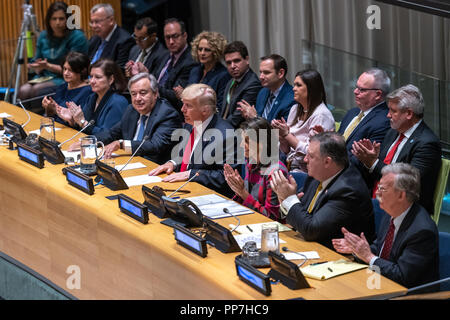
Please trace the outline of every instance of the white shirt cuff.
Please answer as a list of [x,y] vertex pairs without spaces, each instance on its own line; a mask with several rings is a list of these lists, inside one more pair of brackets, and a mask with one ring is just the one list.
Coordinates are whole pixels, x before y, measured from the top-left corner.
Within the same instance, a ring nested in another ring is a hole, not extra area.
[[372,173],[376,166],[379,160],[380,159],[376,159],[372,166],[369,168],[369,172]]
[[281,205],[286,211],[286,215],[290,210],[292,206],[298,203],[301,203],[297,196],[298,195],[291,195],[282,202]]
[[375,261],[380,257],[377,256],[373,256],[375,257],[372,257],[369,263],[369,267],[372,268]]

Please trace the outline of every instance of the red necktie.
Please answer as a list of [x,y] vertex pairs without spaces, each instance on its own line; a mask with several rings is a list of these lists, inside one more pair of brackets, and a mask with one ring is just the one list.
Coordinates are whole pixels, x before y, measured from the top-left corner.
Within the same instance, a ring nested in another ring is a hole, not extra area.
[[195,139],[195,128],[193,128],[189,137],[189,139],[184,150],[182,162],[180,169],[180,172],[182,172],[186,171],[187,168],[190,160]]
[[384,244],[380,257],[388,261],[391,250],[393,242],[394,237],[395,227],[393,221],[393,219],[391,219],[390,225],[386,236],[385,239]]
[[[386,156],[383,162],[387,165],[391,164],[393,158],[400,144],[405,137],[403,133],[401,133],[397,141]],[[375,184],[373,191],[373,197],[375,200],[376,196],[376,192],[378,187],[379,182],[378,180]]]

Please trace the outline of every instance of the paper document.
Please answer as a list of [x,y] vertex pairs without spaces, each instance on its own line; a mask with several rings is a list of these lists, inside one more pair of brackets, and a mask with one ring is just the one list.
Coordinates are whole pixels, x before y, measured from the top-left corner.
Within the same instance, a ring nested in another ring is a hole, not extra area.
[[233,201],[224,198],[214,194],[204,195],[205,196],[192,197],[186,198],[191,201],[198,206],[201,211],[203,215],[213,219],[231,217],[231,215],[223,211],[224,208],[227,208],[230,213],[236,216],[238,215],[249,214],[253,213],[252,210]]
[[241,234],[259,233],[260,234],[261,233],[262,225],[267,223],[274,224],[278,224],[278,231],[281,232],[288,231],[292,230],[288,227],[278,222],[268,222],[266,223],[261,223],[245,225],[242,225],[236,228],[235,232],[236,231]]
[[157,183],[162,181],[163,180],[159,177],[155,176],[150,176],[146,174],[147,175],[142,175],[124,178],[124,180],[128,186],[128,187],[142,185],[153,183]]
[[[38,130],[33,130],[28,133],[30,134],[34,133],[35,134],[40,135],[40,129],[36,129]],[[61,130],[61,128],[56,128],[55,126],[55,132]]]
[[74,159],[76,163],[79,163],[79,159],[80,151],[68,151],[62,150],[63,155],[67,158],[70,157],[72,157]]
[[301,268],[302,273],[307,277],[318,280],[324,280],[354,271],[366,268],[368,267],[368,265],[362,264],[341,259],[342,260],[332,261],[316,265],[309,265],[305,267]]
[[[262,248],[261,247],[261,234],[243,234],[239,235],[233,235],[242,250],[242,248],[246,242],[251,241],[255,241],[256,244],[258,249]],[[279,238],[279,243],[285,243],[287,242]]]
[[[146,167],[143,163],[139,162],[135,162],[137,163],[129,163],[125,168],[123,171],[125,171],[135,169],[144,168]],[[122,170],[122,169],[125,164],[121,165],[117,165],[116,164],[115,169],[119,171]]]
[[6,118],[11,117],[13,116],[5,112],[1,113],[0,114],[0,118]]
[[309,251],[305,252],[296,252],[298,253],[290,252],[283,252],[283,254],[287,260],[301,260],[305,258],[301,255],[301,254],[305,255],[307,259],[320,259],[320,257],[316,251]]

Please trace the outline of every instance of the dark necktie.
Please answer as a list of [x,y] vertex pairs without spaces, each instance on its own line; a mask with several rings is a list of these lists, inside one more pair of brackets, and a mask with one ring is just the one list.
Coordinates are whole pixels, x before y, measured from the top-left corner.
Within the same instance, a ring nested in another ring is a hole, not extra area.
[[145,130],[145,123],[148,117],[145,115],[141,115],[140,120],[139,133],[138,131],[137,141],[141,141],[143,139]]
[[262,117],[266,119],[267,119],[268,116],[271,110],[273,101],[274,101],[275,97],[273,93],[271,93],[265,107],[263,111]]
[[223,119],[226,119],[228,116],[230,106],[231,98],[232,96],[237,83],[237,82],[234,78],[232,81],[226,97],[226,106],[225,110],[223,114]]
[[393,222],[393,219],[391,219],[390,225],[387,233],[385,239],[383,248],[381,252],[380,257],[386,260],[388,260],[392,247],[394,236],[395,230],[395,226]]

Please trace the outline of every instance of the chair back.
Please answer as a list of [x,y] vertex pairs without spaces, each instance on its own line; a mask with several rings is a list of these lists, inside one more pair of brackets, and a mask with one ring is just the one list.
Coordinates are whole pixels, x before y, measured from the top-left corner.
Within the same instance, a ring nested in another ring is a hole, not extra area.
[[450,171],[450,160],[442,158],[442,162],[437,182],[433,199],[434,205],[434,213],[432,217],[436,224],[438,224],[441,210],[442,208],[442,202],[444,197]]

